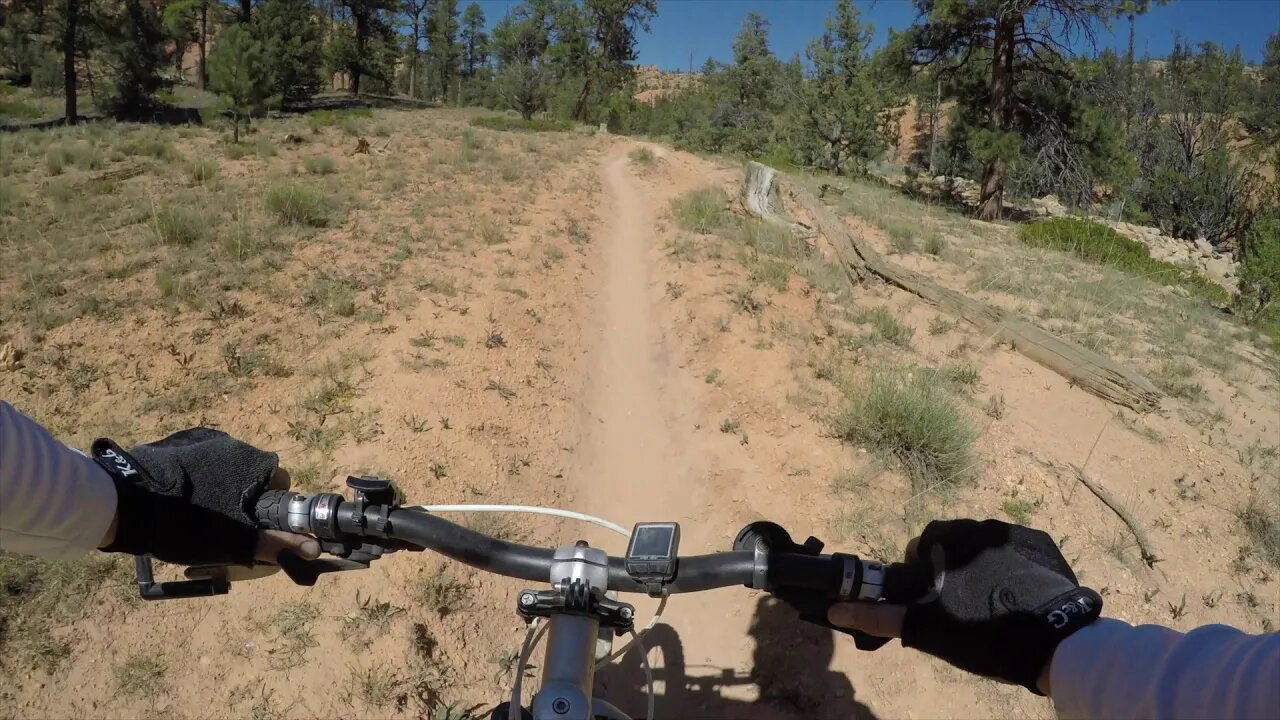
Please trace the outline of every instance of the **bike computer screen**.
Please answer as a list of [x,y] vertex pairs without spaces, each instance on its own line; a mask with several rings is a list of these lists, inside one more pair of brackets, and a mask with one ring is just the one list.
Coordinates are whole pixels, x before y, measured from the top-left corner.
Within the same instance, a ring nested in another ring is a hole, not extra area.
[[674,579],[677,565],[679,537],[679,524],[664,522],[662,523],[637,523],[633,528],[625,559],[625,567],[629,575],[639,582],[660,586]]

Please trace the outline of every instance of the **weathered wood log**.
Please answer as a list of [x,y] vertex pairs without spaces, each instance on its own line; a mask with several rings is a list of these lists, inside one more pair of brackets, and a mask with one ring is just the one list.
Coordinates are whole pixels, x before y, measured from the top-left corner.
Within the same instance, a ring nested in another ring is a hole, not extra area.
[[778,172],[771,167],[755,162],[747,162],[745,170],[745,176],[742,188],[741,197],[744,206],[748,213],[770,224],[784,229],[800,237],[811,237],[815,235],[813,229],[786,216],[779,198],[777,184]]
[[850,279],[854,283],[873,275],[916,295],[952,315],[968,321],[993,338],[1006,341],[1018,352],[1066,378],[1073,384],[1102,398],[1138,412],[1148,412],[1158,408],[1161,394],[1149,380],[1142,375],[1094,351],[1054,335],[1023,319],[1015,313],[1001,309],[941,286],[916,272],[889,263],[866,243],[857,238],[845,223],[804,188],[792,183],[792,195],[812,217],[820,233],[827,238]]

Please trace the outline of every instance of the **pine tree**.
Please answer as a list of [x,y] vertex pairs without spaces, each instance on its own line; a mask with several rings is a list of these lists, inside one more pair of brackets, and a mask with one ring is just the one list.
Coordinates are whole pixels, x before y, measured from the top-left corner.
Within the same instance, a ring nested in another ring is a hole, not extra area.
[[263,48],[247,25],[235,24],[225,30],[220,36],[210,59],[211,90],[226,97],[233,120],[233,142],[239,142],[241,123],[247,123],[250,116],[262,110],[272,87],[272,78],[267,70]]
[[951,73],[971,63],[978,63],[988,78],[983,96],[969,96],[968,101],[982,103],[986,121],[972,131],[970,145],[979,155],[983,164],[978,215],[986,220],[1001,216],[1006,173],[1010,161],[1017,156],[1020,140],[1012,128],[1016,104],[1015,85],[1021,76],[1061,72],[1070,53],[1062,38],[1091,29],[1097,22],[1107,22],[1118,15],[1144,12],[1149,0],[962,0],[915,0],[916,8],[922,20],[908,31],[916,62],[941,65]]
[[102,58],[111,71],[113,82],[104,104],[109,111],[117,116],[136,117],[143,116],[154,108],[156,92],[166,85],[160,72],[167,59],[165,45],[167,39],[160,16],[154,5],[146,0],[124,0],[120,5],[98,19],[97,23],[102,35]]
[[322,29],[311,0],[267,0],[254,15],[253,28],[259,40],[266,71],[273,80],[273,94],[280,96],[285,103],[294,103],[308,99],[318,92],[322,85]]
[[472,1],[463,11],[461,23],[460,38],[462,49],[462,65],[465,76],[469,78],[475,77],[478,67],[487,63],[489,39],[484,29],[486,22],[485,14],[480,5]]
[[457,41],[459,27],[458,16],[458,0],[433,0],[429,13],[426,30],[428,42],[427,53],[428,62],[433,74],[436,86],[442,99],[448,99],[454,79],[457,77],[462,50]]
[[851,0],[838,0],[834,13],[827,18],[824,34],[809,44],[806,54],[813,69],[810,79],[803,87],[804,128],[820,145],[818,153],[820,164],[829,172],[836,174],[855,166],[860,170],[882,145],[877,129],[877,115],[881,107],[867,67],[866,54],[873,28],[862,23]]

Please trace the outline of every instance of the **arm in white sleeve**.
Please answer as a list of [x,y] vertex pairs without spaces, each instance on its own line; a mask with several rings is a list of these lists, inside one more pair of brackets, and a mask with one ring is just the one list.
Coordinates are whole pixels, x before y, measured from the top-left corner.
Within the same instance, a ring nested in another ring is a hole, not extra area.
[[90,458],[58,442],[48,431],[4,401],[0,401],[0,550],[55,559],[75,558],[98,547],[111,524],[116,512],[117,494],[110,476]]
[[1255,718],[1273,720],[1280,717],[1280,633],[1253,635],[1222,625],[1203,626],[1185,634],[1163,627],[1148,625],[1134,627],[1118,620],[1102,619],[1064,639],[1055,653],[1049,674],[1056,713],[1062,718]]

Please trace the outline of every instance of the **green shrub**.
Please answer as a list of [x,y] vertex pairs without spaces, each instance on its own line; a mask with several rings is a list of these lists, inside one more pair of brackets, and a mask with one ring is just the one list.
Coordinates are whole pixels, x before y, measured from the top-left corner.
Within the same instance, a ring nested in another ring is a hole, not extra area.
[[45,164],[46,170],[49,175],[58,175],[62,173],[67,165],[74,164],[75,155],[72,149],[65,145],[59,144],[52,147],[47,151]]
[[351,317],[356,313],[355,293],[353,287],[348,283],[338,278],[322,275],[314,279],[304,301],[309,305],[320,308],[328,312],[341,317]]
[[303,164],[304,168],[308,173],[316,175],[327,175],[336,172],[337,168],[337,163],[333,158],[326,156],[311,156],[304,159]]
[[571,123],[564,121],[544,119],[533,119],[527,120],[502,116],[478,116],[469,121],[472,126],[501,131],[526,131],[541,132],[556,131],[561,132],[569,130],[573,127]]
[[282,223],[318,227],[322,227],[327,224],[326,199],[319,191],[303,186],[290,184],[274,186],[268,189],[265,198],[265,203],[267,210],[276,215]]
[[729,199],[726,193],[720,188],[708,188],[689,192],[672,201],[672,211],[678,223],[686,229],[700,233],[707,234],[727,224],[729,220],[727,206]]
[[188,171],[188,175],[193,183],[202,185],[214,179],[218,174],[219,170],[219,166],[216,160],[210,159],[202,159],[196,161],[189,166]]
[[889,310],[880,306],[869,308],[860,308],[853,319],[859,323],[872,325],[875,331],[875,336],[898,347],[909,348],[914,334],[914,330],[898,321]]
[[642,164],[648,164],[652,163],[655,157],[652,151],[646,147],[640,147],[631,151],[629,154],[630,159],[634,162]]
[[37,119],[43,114],[38,107],[16,100],[0,100],[0,118],[9,117],[23,119]]
[[178,152],[170,141],[155,136],[131,137],[121,148],[125,154],[133,156],[143,156],[165,161],[172,161],[178,157]]
[[194,244],[203,238],[206,226],[206,219],[189,210],[179,207],[167,207],[156,212],[154,222],[157,235],[161,242],[172,245],[189,246]]
[[865,388],[847,388],[845,406],[832,420],[834,432],[843,440],[865,446],[895,459],[909,477],[916,491],[970,479],[975,475],[977,464],[970,449],[978,434],[959,408],[946,380],[937,372],[905,372],[883,368],[872,371]]
[[14,212],[21,202],[22,198],[20,191],[14,186],[4,182],[0,182],[0,217]]
[[[809,254],[809,246],[805,241],[783,228],[752,218],[741,220],[734,235],[736,239],[758,252],[777,257],[791,259],[801,259]],[[721,224],[728,219],[727,215]]]
[[1280,323],[1280,211],[1259,217],[1244,236],[1239,269],[1239,293],[1235,301],[1236,311],[1248,322],[1254,324]]
[[1153,259],[1145,245],[1124,237],[1107,226],[1079,218],[1061,217],[1042,220],[1020,227],[1019,238],[1028,245],[1068,252],[1089,262],[1115,267],[1129,273],[1169,286],[1181,287],[1201,298],[1222,305],[1231,299],[1224,288],[1193,271],[1162,261]]
[[1280,510],[1274,498],[1255,493],[1237,511],[1237,517],[1252,547],[1267,563],[1276,568],[1280,568]]
[[326,109],[313,111],[307,115],[307,122],[313,131],[328,127],[338,126],[349,132],[353,132],[359,129],[364,119],[372,118],[372,110],[368,108],[349,108],[333,110]]

